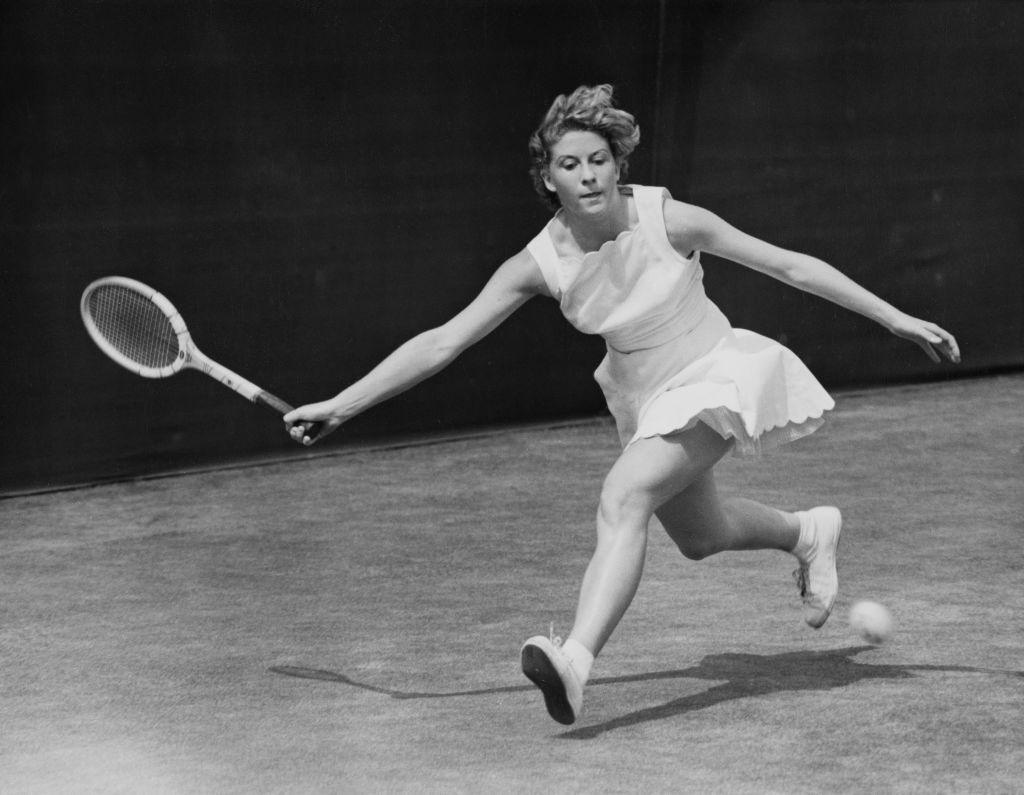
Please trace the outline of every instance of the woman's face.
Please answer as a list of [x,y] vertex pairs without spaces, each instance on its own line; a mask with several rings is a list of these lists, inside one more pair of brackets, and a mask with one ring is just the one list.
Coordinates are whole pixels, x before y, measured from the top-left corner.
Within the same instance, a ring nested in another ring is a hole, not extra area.
[[613,157],[609,143],[602,135],[588,131],[571,131],[564,134],[551,148],[548,168],[544,178],[545,187],[556,193],[563,208],[573,214],[595,214],[607,210],[618,194],[619,166]]

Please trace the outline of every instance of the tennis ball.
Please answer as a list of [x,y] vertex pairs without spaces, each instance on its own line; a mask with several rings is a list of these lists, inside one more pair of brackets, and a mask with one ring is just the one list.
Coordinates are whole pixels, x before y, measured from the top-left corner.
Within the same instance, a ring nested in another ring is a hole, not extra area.
[[874,645],[880,645],[891,636],[893,623],[891,615],[887,608],[879,603],[871,601],[860,601],[853,605],[849,613],[849,622],[852,628],[866,641]]

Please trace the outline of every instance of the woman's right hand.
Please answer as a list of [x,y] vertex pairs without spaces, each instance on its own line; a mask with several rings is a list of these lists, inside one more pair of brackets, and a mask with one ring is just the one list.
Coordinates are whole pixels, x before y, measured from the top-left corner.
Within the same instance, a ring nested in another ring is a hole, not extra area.
[[287,431],[292,439],[306,446],[313,444],[334,431],[347,419],[340,411],[334,399],[325,401],[303,405],[285,414],[284,419]]

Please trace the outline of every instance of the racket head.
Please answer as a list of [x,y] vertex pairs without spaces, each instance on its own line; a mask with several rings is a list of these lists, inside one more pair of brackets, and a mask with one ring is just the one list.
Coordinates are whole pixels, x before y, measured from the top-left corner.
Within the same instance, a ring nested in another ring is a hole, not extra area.
[[81,297],[80,310],[86,329],[99,348],[115,362],[132,372],[147,378],[162,378],[175,374],[187,364],[192,346],[190,336],[183,319],[169,300],[154,289],[136,280],[120,276],[109,276],[96,280],[87,286]]

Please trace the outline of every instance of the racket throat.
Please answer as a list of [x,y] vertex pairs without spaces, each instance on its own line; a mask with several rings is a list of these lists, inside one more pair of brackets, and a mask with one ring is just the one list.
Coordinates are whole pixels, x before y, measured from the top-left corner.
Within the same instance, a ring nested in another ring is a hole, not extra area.
[[216,380],[254,403],[258,401],[258,396],[262,392],[261,388],[218,363],[194,351],[189,357],[186,365],[198,370]]

